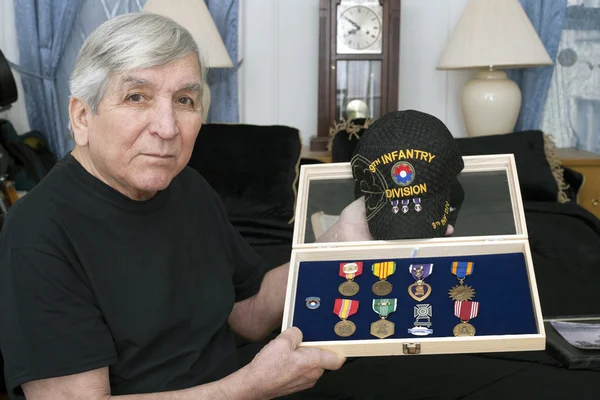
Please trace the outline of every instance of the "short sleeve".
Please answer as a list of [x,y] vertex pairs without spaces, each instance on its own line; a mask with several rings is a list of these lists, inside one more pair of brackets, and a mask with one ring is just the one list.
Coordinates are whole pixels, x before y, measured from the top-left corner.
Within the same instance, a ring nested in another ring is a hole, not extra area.
[[235,268],[233,276],[233,280],[236,298],[235,301],[238,302],[253,296],[258,293],[267,268],[265,263],[233,226],[229,223],[229,227],[231,238],[230,243],[231,253]]
[[214,208],[218,217],[218,221],[222,225],[223,241],[227,250],[233,266],[233,273],[232,277],[235,291],[235,301],[238,302],[253,296],[259,291],[264,276],[268,270],[268,266],[253,248],[249,244],[229,220],[225,207],[217,193],[206,183],[211,196]]
[[20,393],[20,385],[29,381],[78,373],[107,366],[117,361],[117,352],[109,330],[95,301],[93,294],[84,280],[67,261],[50,248],[22,248],[3,243],[0,258],[0,349],[4,358],[7,387],[15,393]]

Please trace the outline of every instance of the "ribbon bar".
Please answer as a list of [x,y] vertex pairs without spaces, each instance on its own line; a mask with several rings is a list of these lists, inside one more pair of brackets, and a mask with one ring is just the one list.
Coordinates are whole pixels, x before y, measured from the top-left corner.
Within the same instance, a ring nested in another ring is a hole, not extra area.
[[411,264],[409,267],[409,271],[415,280],[423,280],[429,276],[432,272],[433,268],[433,264]]
[[382,317],[386,317],[390,314],[396,311],[397,303],[397,299],[374,299],[372,307],[374,311]]
[[454,308],[454,315],[462,321],[468,321],[474,318],[478,315],[479,302],[467,301],[456,301]]
[[388,261],[390,262],[386,262],[374,263],[372,266],[372,270],[373,274],[381,279],[385,279],[394,273],[396,269],[396,263],[392,261]]
[[361,275],[363,271],[363,262],[352,262],[350,263],[340,263],[339,275],[348,279],[353,279],[357,276]]
[[335,299],[334,308],[333,312],[342,319],[346,319],[350,316],[356,313],[359,305],[359,301],[355,300],[343,299]]
[[452,273],[458,277],[459,279],[463,279],[467,276],[472,274],[474,267],[474,263],[472,262],[456,262],[456,261],[452,263],[451,269]]

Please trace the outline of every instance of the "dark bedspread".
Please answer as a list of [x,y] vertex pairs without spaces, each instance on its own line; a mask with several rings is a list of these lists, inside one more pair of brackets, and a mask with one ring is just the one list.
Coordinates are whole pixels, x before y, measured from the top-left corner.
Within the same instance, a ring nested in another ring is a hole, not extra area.
[[[286,399],[547,399],[600,399],[600,370],[569,369],[546,351],[462,355],[440,355],[385,357],[370,357],[350,359],[339,371],[327,372],[313,389],[286,397]],[[588,314],[600,314],[600,298],[597,287],[600,283],[600,221],[581,207],[573,203],[562,204],[550,202],[524,202],[529,238],[543,313],[545,317]],[[254,225],[247,220],[241,230],[257,251],[273,266],[287,262],[290,257],[292,225],[269,230],[262,224]],[[265,342],[240,346],[241,365],[248,363]]]

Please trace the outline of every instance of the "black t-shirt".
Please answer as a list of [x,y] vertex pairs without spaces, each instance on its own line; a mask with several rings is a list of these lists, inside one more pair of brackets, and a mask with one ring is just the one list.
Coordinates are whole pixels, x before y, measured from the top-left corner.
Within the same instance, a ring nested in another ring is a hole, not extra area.
[[230,223],[218,196],[197,172],[189,168],[184,169],[167,188],[148,201],[136,201],[129,199],[91,175],[69,154],[59,162],[47,177],[10,209],[0,236],[0,349],[5,360],[5,374],[8,388],[14,398],[22,398],[20,385],[28,381],[76,373],[110,365],[110,381],[113,395],[155,392],[182,389],[220,379],[237,368],[235,341],[226,321],[234,303],[257,293],[266,269],[262,262]]

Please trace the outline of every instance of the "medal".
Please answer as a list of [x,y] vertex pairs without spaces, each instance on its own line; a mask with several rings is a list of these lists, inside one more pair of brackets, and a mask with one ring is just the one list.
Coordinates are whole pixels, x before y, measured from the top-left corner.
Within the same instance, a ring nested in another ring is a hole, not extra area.
[[335,299],[334,308],[334,313],[339,316],[342,320],[335,325],[334,330],[337,335],[342,337],[346,337],[350,336],[355,332],[356,328],[355,324],[352,322],[347,320],[348,317],[356,313],[359,305],[359,301],[355,300],[343,299]]
[[476,331],[474,327],[468,321],[474,318],[478,315],[478,311],[479,303],[471,301],[456,301],[454,307],[454,315],[462,321],[454,327],[453,332],[455,336],[474,336]]
[[318,297],[309,297],[307,298],[306,299],[306,304],[307,308],[313,310],[317,309],[320,305],[320,298]]
[[402,200],[402,212],[406,214],[409,210],[408,206],[409,204],[409,200]]
[[399,201],[397,200],[393,200],[391,201],[392,209],[393,213],[397,214],[399,210],[398,205]]
[[390,336],[394,334],[394,323],[385,319],[387,316],[396,310],[397,303],[397,299],[374,299],[372,305],[373,309],[381,318],[381,319],[371,324],[371,329],[370,331],[372,335],[382,339]]
[[416,336],[425,336],[433,333],[433,329],[430,329],[431,325],[432,309],[431,305],[427,304],[419,304],[414,307],[414,316],[415,318],[414,327],[408,329],[408,333],[410,333]]
[[362,274],[363,268],[363,262],[352,262],[350,263],[340,263],[339,275],[347,279],[347,281],[341,284],[338,289],[341,294],[345,296],[352,296],[358,293],[359,289],[359,285],[353,281],[356,276]]
[[467,275],[471,275],[474,269],[474,262],[453,262],[451,266],[451,270],[454,275],[456,275],[459,281],[459,285],[455,285],[449,292],[450,299],[457,301],[461,301],[472,300],[475,294],[475,290],[471,286],[462,284]]
[[392,285],[386,280],[388,276],[393,275],[396,269],[396,264],[392,261],[385,262],[375,263],[372,266],[372,270],[373,274],[379,278],[380,280],[373,285],[372,288],[373,293],[379,296],[385,296],[392,292]]
[[414,299],[418,301],[422,301],[430,295],[431,291],[431,286],[423,281],[433,272],[433,264],[411,264],[409,267],[409,271],[413,277],[417,281],[408,287],[408,292],[410,296]]

